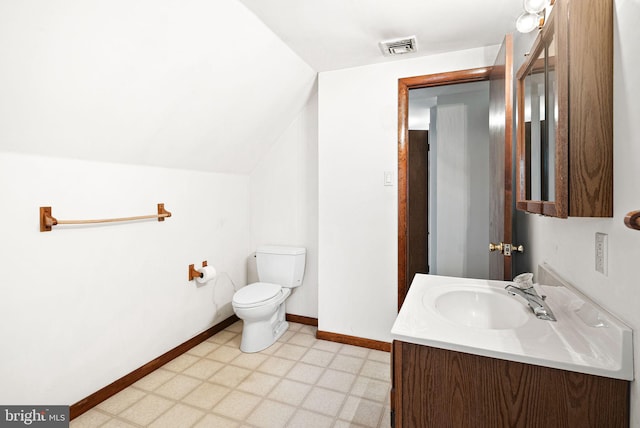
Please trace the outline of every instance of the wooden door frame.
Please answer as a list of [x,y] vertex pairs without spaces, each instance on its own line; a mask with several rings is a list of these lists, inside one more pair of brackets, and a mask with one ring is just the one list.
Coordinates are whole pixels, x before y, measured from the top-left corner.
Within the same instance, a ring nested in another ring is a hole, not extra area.
[[407,221],[408,211],[407,207],[408,195],[408,136],[409,90],[413,89],[483,81],[489,80],[493,67],[483,67],[470,69],[398,79],[398,312],[401,307],[409,287],[407,283]]

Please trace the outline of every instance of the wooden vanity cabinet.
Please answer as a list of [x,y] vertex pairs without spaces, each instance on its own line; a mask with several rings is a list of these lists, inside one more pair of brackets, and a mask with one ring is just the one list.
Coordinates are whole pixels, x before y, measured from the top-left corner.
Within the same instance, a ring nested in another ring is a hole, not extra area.
[[516,208],[529,212],[558,217],[613,217],[613,0],[556,0],[544,27],[540,32],[525,62],[517,72],[517,127]]
[[392,426],[396,428],[448,428],[511,428],[552,427],[556,428],[597,427],[615,428],[620,427],[629,427],[629,382],[621,380],[573,372],[424,346],[394,340],[392,350],[392,390],[391,394]]

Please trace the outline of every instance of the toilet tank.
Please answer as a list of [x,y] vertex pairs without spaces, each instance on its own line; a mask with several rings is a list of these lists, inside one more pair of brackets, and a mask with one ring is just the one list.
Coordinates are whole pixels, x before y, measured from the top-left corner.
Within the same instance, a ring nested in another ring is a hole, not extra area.
[[306,256],[306,249],[301,247],[269,246],[264,246],[257,249],[256,254],[258,278],[262,282],[274,283],[289,288],[299,287],[302,283],[304,272]]

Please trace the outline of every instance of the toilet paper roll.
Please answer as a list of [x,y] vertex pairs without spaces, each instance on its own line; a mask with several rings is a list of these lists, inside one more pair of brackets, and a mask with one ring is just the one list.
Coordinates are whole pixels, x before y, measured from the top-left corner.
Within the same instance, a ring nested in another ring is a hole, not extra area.
[[202,267],[195,269],[202,274],[202,277],[195,276],[197,277],[195,279],[197,283],[201,283],[202,284],[207,282],[214,278],[217,274],[216,269],[212,266],[204,266],[206,267]]

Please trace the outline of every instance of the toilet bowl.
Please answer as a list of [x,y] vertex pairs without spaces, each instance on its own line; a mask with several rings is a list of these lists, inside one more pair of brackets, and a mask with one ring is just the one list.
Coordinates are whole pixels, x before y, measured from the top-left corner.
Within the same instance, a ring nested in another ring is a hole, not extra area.
[[240,347],[241,351],[249,353],[261,351],[277,341],[288,328],[288,324],[285,319],[285,300],[291,293],[290,289],[283,288],[279,285],[259,282],[244,287],[235,294],[232,303],[233,309],[237,316],[244,321],[241,343]]
[[296,247],[269,247],[260,247],[256,252],[258,276],[260,281],[243,287],[234,294],[232,301],[232,306],[235,313],[243,322],[243,329],[240,350],[247,353],[257,352],[267,348],[277,341],[288,328],[288,324],[285,319],[285,301],[291,294],[291,289],[301,285],[304,269],[306,249]]

